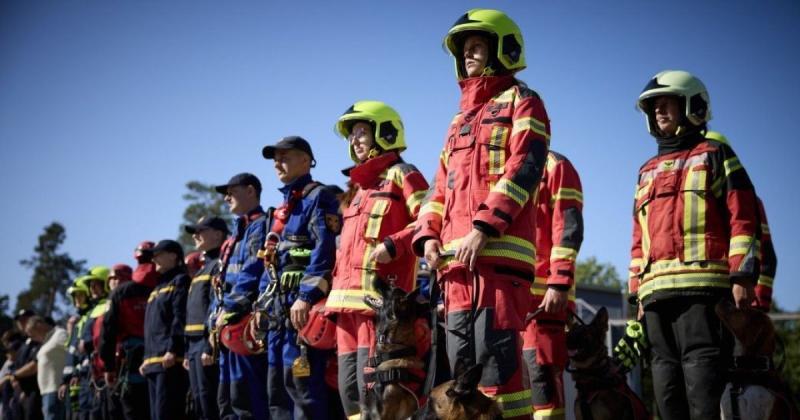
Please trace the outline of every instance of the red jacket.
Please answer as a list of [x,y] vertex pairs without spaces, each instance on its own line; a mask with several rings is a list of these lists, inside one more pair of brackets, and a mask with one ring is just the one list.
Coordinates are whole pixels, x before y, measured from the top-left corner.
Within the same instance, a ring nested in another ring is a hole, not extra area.
[[[478,256],[478,264],[500,265],[520,272],[529,278],[533,275],[535,263],[535,197],[545,164],[550,134],[549,122],[543,103],[537,94],[509,76],[468,78],[459,82],[462,92],[460,110],[451,123],[441,155],[432,193],[421,209],[414,238],[414,250],[422,256],[425,240],[440,239],[446,251],[454,250],[461,239],[475,227],[488,235],[489,240]],[[450,259],[442,268],[443,274],[462,264]]]
[[576,259],[583,239],[583,220],[582,216],[583,196],[580,178],[575,168],[567,158],[550,150],[546,166],[539,188],[536,211],[536,276],[530,292],[534,295],[533,304],[538,308],[549,285],[568,287],[570,291],[569,297],[572,302],[575,298],[574,277]]
[[[352,168],[349,173],[352,181],[359,188],[343,215],[343,223],[333,276],[332,288],[325,307],[332,312],[362,312],[369,315],[373,312],[362,300],[368,294],[379,296],[373,291],[372,280],[374,273],[408,292],[415,287],[417,259],[411,249],[411,238],[421,203],[428,189],[428,185],[421,173],[412,165],[403,162],[396,153],[390,152],[371,159]],[[389,264],[378,264],[368,257],[382,241],[394,258]]]
[[777,266],[777,259],[773,244],[763,203],[759,198],[758,200],[760,223],[760,243],[761,247],[760,270],[758,281],[755,288],[756,298],[752,305],[769,312],[772,300],[772,289]]
[[676,294],[706,293],[729,288],[731,277],[737,277],[755,284],[759,266],[758,262],[759,250],[757,238],[759,227],[757,203],[750,179],[735,153],[728,145],[698,137],[682,149],[654,157],[641,167],[635,197],[632,257],[629,285],[630,292],[646,304],[651,300]]

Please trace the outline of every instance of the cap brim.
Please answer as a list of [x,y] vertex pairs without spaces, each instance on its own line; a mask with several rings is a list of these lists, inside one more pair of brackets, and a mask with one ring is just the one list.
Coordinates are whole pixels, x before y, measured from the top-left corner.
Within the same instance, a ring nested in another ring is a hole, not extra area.
[[214,187],[215,191],[216,191],[221,194],[227,194],[228,190],[231,185],[229,184],[225,184],[223,185],[219,185]]
[[198,225],[185,225],[184,227],[184,231],[189,234],[193,234],[199,231],[202,228]]
[[278,148],[274,146],[265,146],[262,150],[262,156],[266,159],[270,159],[268,160],[274,159],[276,149]]

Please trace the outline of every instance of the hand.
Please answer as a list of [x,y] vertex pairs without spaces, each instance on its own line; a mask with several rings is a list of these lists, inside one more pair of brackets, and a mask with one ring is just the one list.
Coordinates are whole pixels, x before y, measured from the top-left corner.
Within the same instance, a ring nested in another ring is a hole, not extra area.
[[734,280],[732,287],[732,292],[734,300],[736,307],[740,309],[748,307],[751,305],[751,301],[755,298],[755,288],[748,284]]
[[141,376],[145,376],[145,374],[144,370],[145,364],[141,364],[138,370]]
[[567,308],[568,296],[568,291],[561,291],[557,289],[548,287],[541,303],[538,308],[544,308],[544,312],[555,315],[565,312]]
[[221,311],[217,316],[215,324],[218,329],[225,325],[226,313],[227,312]]
[[384,243],[380,243],[371,254],[370,258],[376,261],[381,264],[386,264],[392,261],[392,258],[389,252]]
[[214,365],[215,361],[212,355],[206,353],[202,353],[201,356],[201,364],[204,366],[209,366]]
[[107,385],[112,387],[116,384],[117,380],[117,376],[116,373],[112,372],[105,372],[104,374],[104,378]]
[[440,261],[440,255],[445,252],[440,241],[436,239],[428,239],[424,244],[424,256],[426,260],[432,269],[437,269],[439,265]]
[[456,259],[467,266],[470,271],[474,271],[476,261],[478,254],[484,247],[488,239],[487,235],[477,229],[473,228],[462,240],[456,250],[455,257]]
[[638,302],[637,313],[637,319],[638,321],[642,321],[644,318],[644,312],[643,305],[640,300],[640,302]]
[[66,384],[63,384],[59,386],[57,393],[58,399],[63,401],[66,398],[67,386]]
[[182,366],[185,370],[189,371],[190,369],[189,359],[188,358],[184,358],[184,359],[182,362]]
[[311,304],[307,302],[297,299],[290,309],[290,318],[291,322],[295,329],[299,331],[306,323],[308,319],[308,314],[311,308]]
[[166,369],[167,369],[175,365],[176,361],[175,355],[171,352],[167,352],[163,355],[162,360],[162,366]]

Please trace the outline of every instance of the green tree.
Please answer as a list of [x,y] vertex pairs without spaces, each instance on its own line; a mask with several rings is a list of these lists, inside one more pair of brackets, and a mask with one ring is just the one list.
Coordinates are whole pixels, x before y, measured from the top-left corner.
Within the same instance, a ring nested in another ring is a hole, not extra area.
[[179,228],[179,233],[178,240],[184,247],[187,251],[194,248],[194,243],[190,235],[183,230],[183,225],[196,223],[201,217],[216,216],[223,218],[230,225],[232,218],[228,210],[228,206],[224,201],[224,197],[215,190],[213,185],[208,184],[204,184],[198,181],[190,181],[185,185],[188,191],[181,197],[189,203],[184,211],[182,224]]
[[66,291],[74,278],[84,270],[85,260],[74,260],[66,253],[59,252],[59,248],[66,238],[65,228],[58,222],[54,222],[44,228],[44,233],[39,236],[37,245],[34,249],[34,255],[28,259],[19,261],[22,266],[33,270],[33,275],[28,289],[23,291],[17,296],[16,309],[29,308],[44,316],[61,316],[64,312],[59,306],[59,296],[62,302],[66,302]]
[[577,283],[582,284],[607,287],[619,290],[622,286],[621,278],[616,269],[611,263],[599,263],[596,258],[592,256],[584,260],[576,262],[575,279]]
[[[800,396],[800,320],[795,319],[791,320],[776,320],[773,322],[775,326],[777,335],[784,346],[778,346],[775,357],[776,366],[783,362],[783,370],[780,375],[785,380],[793,395]],[[772,312],[777,313],[785,313],[773,299],[773,305]]]

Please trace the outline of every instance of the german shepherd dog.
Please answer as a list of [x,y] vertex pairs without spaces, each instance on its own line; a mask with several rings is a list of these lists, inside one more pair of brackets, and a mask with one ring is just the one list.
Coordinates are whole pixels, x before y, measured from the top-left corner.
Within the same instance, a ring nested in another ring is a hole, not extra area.
[[605,307],[601,307],[590,324],[579,323],[570,325],[567,335],[567,348],[570,361],[567,369],[571,374],[577,388],[577,396],[574,407],[576,419],[611,420],[637,420],[650,418],[644,404],[627,384],[625,376],[621,374],[609,355],[605,342],[608,329],[608,313]]
[[468,367],[458,361],[455,368],[455,379],[441,384],[433,389],[424,407],[414,418],[418,420],[498,420],[502,419],[502,414],[498,405],[495,401],[478,390],[478,384],[482,374],[483,366],[479,364]]
[[374,368],[374,372],[365,374],[365,382],[371,383],[366,392],[364,408],[362,407],[362,419],[377,420],[406,419],[413,415],[419,407],[417,392],[421,387],[425,379],[425,364],[420,353],[420,348],[424,348],[425,342],[430,345],[430,333],[425,334],[430,307],[427,300],[422,297],[419,288],[408,293],[375,277],[373,284],[380,296],[379,300],[369,296],[364,298],[365,303],[375,311],[375,320],[377,344],[375,357],[366,364]]
[[775,368],[772,357],[776,346],[776,335],[773,323],[767,314],[752,308],[737,309],[730,301],[724,300],[716,305],[715,310],[723,324],[735,337],[736,343],[730,377],[730,381],[726,386],[720,402],[721,419],[799,419],[798,409],[779,373],[779,369]]

